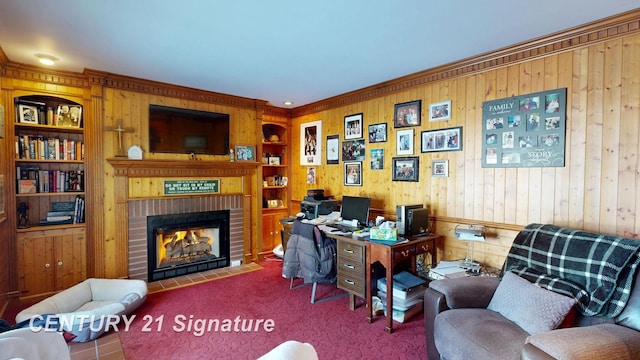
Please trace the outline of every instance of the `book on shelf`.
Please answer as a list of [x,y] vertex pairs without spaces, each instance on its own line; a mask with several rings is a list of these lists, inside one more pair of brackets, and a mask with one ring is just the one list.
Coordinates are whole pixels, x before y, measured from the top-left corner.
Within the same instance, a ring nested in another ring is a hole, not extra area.
[[27,179],[22,179],[18,180],[18,194],[32,194],[37,193],[37,184],[35,180]]
[[[36,167],[28,167],[16,166],[16,175],[18,183],[18,188],[20,188],[20,180],[34,180],[36,192],[41,193],[66,192],[80,192],[84,191],[84,170],[70,170],[66,171],[56,170],[41,170]],[[31,193],[29,192],[19,192],[17,193]]]

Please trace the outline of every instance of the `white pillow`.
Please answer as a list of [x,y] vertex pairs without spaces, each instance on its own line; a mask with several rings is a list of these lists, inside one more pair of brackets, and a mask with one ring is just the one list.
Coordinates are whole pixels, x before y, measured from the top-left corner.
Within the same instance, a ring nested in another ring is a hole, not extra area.
[[531,335],[552,330],[559,326],[576,302],[574,298],[568,297],[542,288],[522,278],[511,272],[506,272],[496,290],[487,308],[497,312],[515,323]]

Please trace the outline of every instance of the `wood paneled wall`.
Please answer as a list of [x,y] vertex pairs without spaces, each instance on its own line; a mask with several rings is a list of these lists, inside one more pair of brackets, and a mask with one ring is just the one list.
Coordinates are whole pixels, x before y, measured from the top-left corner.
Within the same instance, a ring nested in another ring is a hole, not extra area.
[[[452,239],[454,226],[459,223],[485,224],[490,235],[486,243],[476,247],[476,259],[494,266],[501,266],[515,233],[528,223],[548,223],[637,238],[640,231],[639,153],[640,135],[640,34],[635,33],[549,54],[531,51],[529,58],[459,76],[430,81],[380,96],[297,116],[292,121],[293,133],[299,132],[300,124],[322,119],[322,142],[325,147],[327,135],[340,134],[340,140],[344,141],[344,116],[363,112],[365,135],[369,124],[388,123],[388,141],[384,143],[366,143],[367,154],[363,167],[363,186],[344,186],[344,164],[316,166],[317,184],[310,185],[305,182],[306,167],[299,166],[300,142],[298,137],[293,137],[293,199],[302,199],[307,189],[322,188],[339,199],[342,195],[360,195],[373,197],[372,206],[383,210],[391,218],[398,204],[424,203],[436,219],[436,231],[446,236],[443,253],[447,259],[464,257],[465,243]],[[482,102],[548,90],[567,87],[566,166],[561,168],[510,168],[490,169],[481,167]],[[392,157],[396,156],[396,131],[393,127],[394,104],[422,99],[422,124],[414,129],[414,155],[419,157],[419,182],[393,182],[391,172]],[[420,153],[420,131],[463,126],[463,151],[434,153]],[[429,103],[452,100],[451,121],[429,122],[427,110]],[[431,178],[431,162],[436,159],[449,160],[449,178]],[[370,164],[370,149],[384,149],[384,170],[372,170]]]

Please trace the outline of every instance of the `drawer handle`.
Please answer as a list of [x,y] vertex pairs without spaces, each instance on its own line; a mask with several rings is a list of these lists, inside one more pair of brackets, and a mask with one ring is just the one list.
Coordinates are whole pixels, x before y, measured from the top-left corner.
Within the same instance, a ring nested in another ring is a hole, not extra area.
[[343,249],[343,251],[350,254],[354,254],[354,251],[351,249]]
[[354,266],[350,264],[343,264],[343,266],[349,269],[355,269],[355,266]]
[[429,246],[427,245],[422,245],[422,250],[427,251],[429,250]]
[[410,255],[410,251],[408,250],[404,250],[402,251],[401,252],[402,256],[407,257]]
[[346,279],[343,281],[350,285],[355,285],[355,282],[351,280]]

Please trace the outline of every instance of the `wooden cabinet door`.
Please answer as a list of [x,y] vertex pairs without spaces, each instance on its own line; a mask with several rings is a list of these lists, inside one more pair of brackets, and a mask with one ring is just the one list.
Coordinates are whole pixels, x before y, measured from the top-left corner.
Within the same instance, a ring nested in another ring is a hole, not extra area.
[[53,241],[51,237],[43,236],[38,237],[26,236],[18,239],[18,275],[20,297],[28,297],[48,293],[54,291],[54,285],[55,267],[53,264]]
[[[275,246],[276,242],[274,240],[276,235],[276,231],[275,224],[277,221],[275,214],[267,214],[263,216],[263,230],[262,253],[272,251]],[[277,232],[278,237],[280,232]]]
[[56,275],[55,286],[57,291],[68,288],[86,279],[86,245],[84,230],[80,234],[69,234],[54,237],[55,277]]

